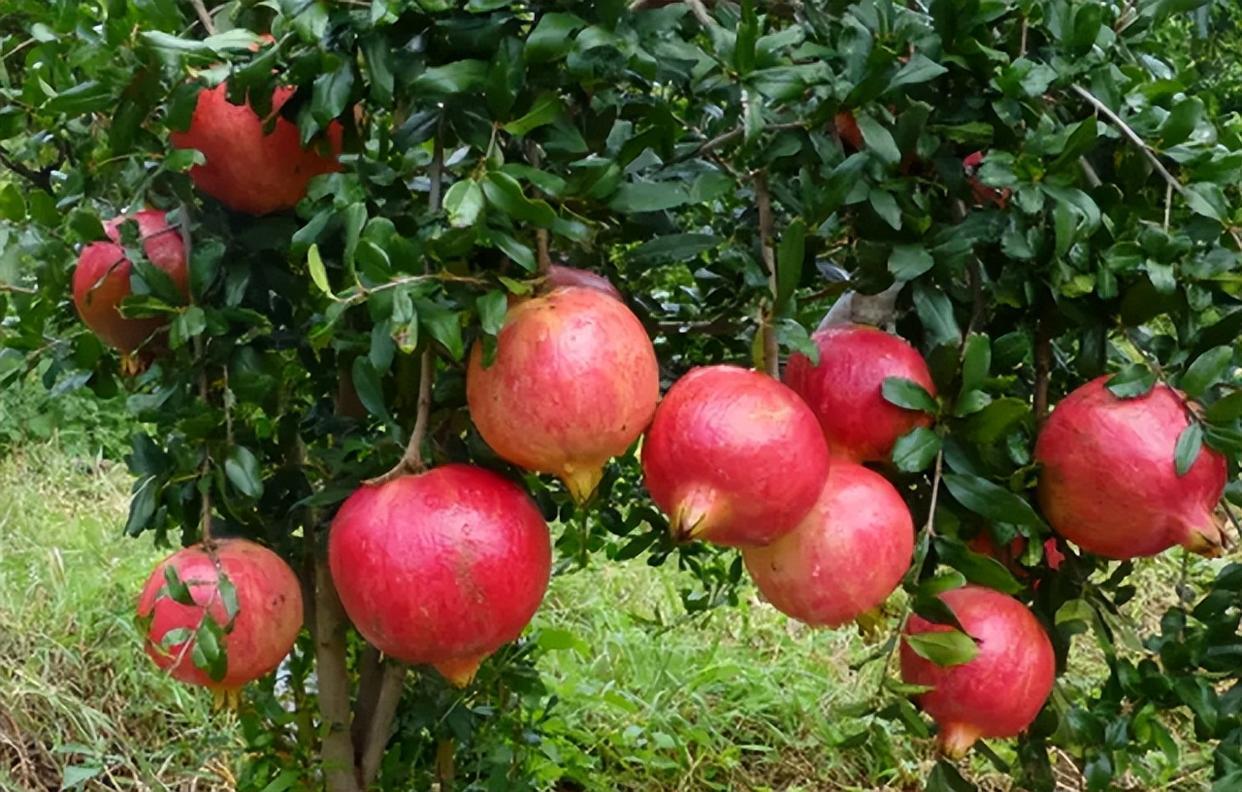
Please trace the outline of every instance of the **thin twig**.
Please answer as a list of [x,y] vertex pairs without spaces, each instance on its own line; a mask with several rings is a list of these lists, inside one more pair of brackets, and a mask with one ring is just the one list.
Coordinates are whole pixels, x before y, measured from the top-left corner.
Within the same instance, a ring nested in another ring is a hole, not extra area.
[[1086,158],[1085,156],[1079,156],[1078,161],[1080,167],[1090,187],[1095,188],[1102,186],[1102,182],[1094,168]]
[[342,297],[342,302],[351,305],[366,301],[370,297],[377,293],[404,286],[427,281],[438,281],[464,283],[475,285],[490,285],[486,280],[479,278],[459,275],[449,272],[439,272],[415,275],[403,276],[373,287],[359,287],[358,291]]
[[217,34],[213,19],[204,4],[203,0],[190,0],[202,25],[209,36]]
[[714,20],[701,0],[685,0],[687,4],[698,21],[703,27],[708,28],[719,27],[718,23]]
[[1172,185],[1166,185],[1166,191],[1163,222],[1163,231],[1168,232],[1170,225],[1171,212],[1173,193],[1173,189]]
[[773,221],[770,195],[765,171],[761,169],[754,172],[752,176],[758,213],[759,232],[762,258],[769,277],[769,287],[771,294],[771,303],[761,310],[759,318],[762,338],[765,371],[771,376],[779,379],[780,373],[779,350],[775,334],[773,313],[776,309],[776,301],[778,293],[777,265],[772,243]]
[[1023,58],[1027,52],[1029,23],[1028,19],[1025,15],[1022,20],[1020,34],[1020,44],[1018,56]]
[[0,283],[0,292],[18,293],[21,294],[34,295],[38,294],[38,291],[34,289],[18,286],[14,284],[8,284]]
[[[705,141],[696,148],[674,158],[671,163],[679,162],[708,154],[716,149],[726,145],[744,135],[745,129],[744,124]],[[807,124],[803,121],[766,125],[764,131],[786,131],[796,129],[804,129]]]
[[1034,349],[1035,367],[1033,398],[1033,408],[1037,429],[1043,426],[1049,411],[1049,384],[1052,358],[1051,349],[1051,340],[1046,312],[1042,310],[1036,321]]

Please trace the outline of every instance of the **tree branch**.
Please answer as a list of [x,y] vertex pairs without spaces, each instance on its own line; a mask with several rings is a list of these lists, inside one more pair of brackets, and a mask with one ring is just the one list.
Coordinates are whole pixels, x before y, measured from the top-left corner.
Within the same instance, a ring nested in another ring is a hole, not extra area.
[[698,21],[703,27],[708,28],[719,27],[718,23],[712,17],[708,11],[702,0],[684,0]]
[[359,678],[355,702],[351,733],[356,752],[356,760],[361,766],[362,754],[368,728],[374,713],[380,690],[380,684],[383,672],[383,665],[380,651],[375,646],[368,643],[357,665]]
[[769,287],[771,294],[771,305],[761,309],[759,331],[762,335],[764,369],[771,377],[779,379],[780,373],[779,351],[773,321],[773,313],[778,292],[777,275],[777,265],[772,243],[773,220],[770,195],[765,171],[759,169],[752,174],[759,219],[759,232],[762,258],[769,275]]
[[1033,408],[1037,431],[1042,427],[1049,414],[1049,382],[1052,362],[1051,341],[1046,311],[1042,310],[1036,321],[1034,348],[1035,369],[1033,399]]
[[389,740],[393,724],[404,687],[404,683],[407,670],[405,665],[390,660],[384,665],[374,712],[365,739],[361,768],[364,787],[369,787],[377,777],[381,762]]
[[[316,652],[316,667],[319,690],[319,706],[324,732],[321,752],[327,788],[331,792],[359,792],[355,771],[355,753],[350,731],[350,694],[346,658],[346,618],[327,566],[322,559],[316,558],[315,579],[316,619],[312,629]],[[308,521],[305,530],[314,530],[313,525]]]
[[[702,155],[708,154],[718,148],[728,144],[744,135],[744,124],[737,127],[704,142],[696,148],[674,158],[671,163],[681,162]],[[768,131],[785,131],[795,129],[804,129],[806,125],[804,121],[768,125],[764,129]]]
[[209,36],[217,34],[213,19],[204,4],[203,0],[190,0],[202,25]]
[[35,186],[49,193],[52,191],[51,178],[51,172],[56,168],[50,168],[42,171],[34,169],[12,159],[4,150],[0,148],[0,163],[13,173],[25,179]]

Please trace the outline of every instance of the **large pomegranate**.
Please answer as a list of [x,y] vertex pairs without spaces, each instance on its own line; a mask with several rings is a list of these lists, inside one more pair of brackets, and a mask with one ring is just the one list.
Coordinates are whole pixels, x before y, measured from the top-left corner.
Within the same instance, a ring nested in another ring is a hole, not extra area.
[[914,529],[910,512],[900,494],[884,477],[860,465],[834,459],[820,496],[812,509],[793,530],[764,547],[742,548],[746,566],[757,587],[773,606],[792,617],[809,624],[834,627],[848,622],[881,605],[899,584],[910,564],[913,552]]
[[[916,654],[904,640],[901,647],[901,672],[904,682],[934,688],[918,697],[919,704],[939,725],[938,741],[946,754],[959,758],[981,737],[1000,738],[1017,736],[1036,718],[1051,691],[1055,675],[1055,658],[1050,640],[1036,617],[1017,600],[988,588],[970,585],[940,594],[940,599],[950,608],[967,633],[977,641],[978,654],[967,663],[944,668]],[[932,623],[912,614],[905,630],[908,635],[951,630],[949,626]]]
[[728,546],[766,545],[794,528],[812,508],[823,489],[829,468],[828,450],[811,410],[792,390],[764,374],[732,366],[720,365],[693,369],[674,384],[659,406],[641,451],[645,481],[655,503],[670,516],[670,529],[676,539],[700,538]]
[[[305,195],[309,181],[315,176],[339,170],[338,158],[342,144],[342,127],[334,121],[325,133],[331,156],[325,156],[313,147],[305,148],[301,145],[297,126],[281,116],[270,134],[263,134],[264,122],[249,105],[234,105],[227,100],[227,84],[200,91],[190,126],[186,131],[170,134],[175,147],[198,149],[207,161],[191,168],[190,175],[197,188],[233,210],[254,215],[260,215],[291,208]],[[274,92],[271,104],[273,113],[277,113],[296,91],[292,86],[279,86]]]
[[[243,538],[214,541],[214,561],[202,544],[180,550],[158,565],[147,580],[136,609],[141,620],[149,620],[146,637],[146,650],[158,666],[179,680],[225,692],[234,690],[273,671],[290,651],[302,626],[303,604],[298,578],[285,562],[271,550]],[[193,633],[206,617],[227,630],[224,642],[227,671],[218,682],[193,663],[193,638],[166,646],[161,645],[168,632],[181,628]],[[165,567],[171,566],[188,589],[195,604],[178,604],[166,590]],[[230,630],[228,612],[218,590],[219,569],[236,590],[238,609]]]
[[536,612],[549,582],[551,559],[549,531],[539,511],[521,488],[498,474],[470,465],[452,464],[357,490],[342,506],[332,524],[329,542],[330,570],[344,608],[361,635],[385,653],[410,664],[430,664],[455,685],[468,685],[481,662],[504,644],[517,638]]
[[484,366],[481,344],[472,350],[467,379],[467,396],[471,418],[485,441],[504,459],[528,469],[560,476],[577,501],[584,501],[594,492],[609,458],[624,453],[649,424],[659,397],[659,371],[654,349],[641,323],[623,303],[594,288],[566,287],[511,306],[497,341],[496,357],[490,366]]
[[122,316],[119,309],[121,302],[132,294],[131,278],[132,266],[121,245],[120,225],[129,218],[137,222],[145,256],[151,264],[168,274],[175,286],[188,298],[188,271],[183,240],[179,229],[168,224],[165,212],[144,209],[131,218],[119,217],[105,223],[104,230],[110,241],[99,241],[86,246],[80,254],[73,276],[74,303],[84,323],[104,342],[124,353],[133,353],[167,322],[162,317],[128,318]]
[[1157,385],[1144,396],[1122,400],[1107,389],[1105,376],[1080,386],[1061,401],[1052,412],[1037,440],[1035,455],[1040,464],[1039,499],[1044,515],[1056,531],[1086,551],[1117,560],[1152,555],[1178,544],[1198,553],[1215,554],[1222,547],[1222,535],[1213,513],[1223,493],[1227,476],[1225,457],[1205,446],[1185,476],[1176,475],[1175,446],[1179,435],[1189,424],[1183,397],[1164,384]]
[[928,426],[931,419],[924,413],[905,409],[888,402],[881,393],[885,378],[894,377],[912,380],[934,395],[935,387],[926,363],[916,350],[902,339],[873,327],[861,325],[838,325],[824,328],[812,335],[820,354],[819,365],[813,365],[805,355],[795,354],[790,357],[785,373],[785,382],[807,401],[817,416],[833,453],[855,461],[888,462],[895,440],[917,426]]

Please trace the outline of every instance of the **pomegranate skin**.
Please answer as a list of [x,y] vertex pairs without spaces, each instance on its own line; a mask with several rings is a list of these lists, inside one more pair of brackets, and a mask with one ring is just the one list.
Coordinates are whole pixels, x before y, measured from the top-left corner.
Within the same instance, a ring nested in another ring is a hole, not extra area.
[[1080,386],[1063,399],[1052,412],[1036,442],[1035,456],[1041,467],[1038,495],[1042,511],[1054,530],[1086,551],[1115,560],[1152,555],[1179,544],[1199,554],[1218,554],[1224,541],[1213,514],[1226,484],[1227,470],[1225,457],[1205,446],[1187,473],[1179,478],[1175,468],[1175,444],[1188,422],[1182,397],[1166,385],[1158,384],[1144,396],[1132,399],[1119,399],[1106,388],[1107,375]]
[[[156,332],[168,322],[159,317],[129,318],[122,316],[119,309],[121,302],[132,294],[131,276],[132,264],[125,256],[121,242],[120,225],[128,218],[119,216],[104,224],[105,233],[109,240],[92,243],[82,250],[75,268],[72,285],[75,306],[83,322],[105,343],[126,354],[135,352]],[[138,224],[144,253],[149,262],[167,274],[183,296],[189,298],[188,272],[183,240],[179,229],[168,225],[165,212],[144,209],[132,217]]]
[[910,512],[900,494],[884,477],[860,465],[834,459],[820,495],[812,509],[793,530],[764,547],[743,548],[742,554],[750,576],[766,599],[780,611],[807,624],[832,627],[840,626],[881,605],[900,583],[913,557],[914,528]]
[[[901,676],[906,683],[934,688],[917,697],[918,703],[939,725],[938,740],[943,751],[954,758],[964,755],[978,738],[1010,738],[1025,730],[1040,712],[1051,691],[1055,676],[1055,655],[1050,641],[1040,622],[1021,602],[991,589],[970,585],[940,594],[940,599],[951,609],[968,634],[976,639],[979,652],[969,663],[945,668],[917,655],[903,639],[901,647]],[[950,627],[929,622],[912,613],[906,628],[906,635],[947,631]]]
[[838,135],[847,149],[853,151],[862,151],[864,143],[861,132],[854,115],[851,111],[844,110],[835,114],[833,121],[834,126]]
[[345,610],[362,636],[385,653],[408,663],[432,665],[453,684],[466,686],[485,657],[519,636],[538,608],[548,585],[552,563],[549,531],[538,509],[521,488],[496,473],[469,465],[451,464],[375,486],[362,486],[343,505],[334,519],[329,539],[329,568]]
[[[300,584],[295,574],[279,556],[265,547],[245,539],[223,539],[215,542],[215,552],[221,568],[236,590],[238,609],[232,630],[224,638],[228,671],[218,682],[192,663],[192,644],[182,656],[183,643],[162,649],[160,642],[171,629],[183,628],[194,631],[206,615],[222,627],[228,625],[228,612],[217,594],[217,569],[202,544],[182,549],[160,563],[150,575],[139,598],[137,610],[139,618],[150,621],[146,637],[146,651],[156,664],[180,681],[224,692],[233,691],[273,671],[290,651],[302,626],[303,606]],[[189,589],[195,605],[182,605],[160,591],[165,587],[164,568],[171,565]]]
[[610,458],[625,453],[650,422],[659,397],[659,370],[654,348],[641,323],[623,303],[593,288],[567,287],[510,306],[492,364],[484,368],[481,344],[472,350],[467,379],[467,399],[471,417],[485,442],[503,458],[526,469],[560,476],[578,503],[592,495]]
[[725,546],[764,546],[793,529],[809,512],[822,491],[829,471],[829,451],[810,409],[792,390],[764,374],[733,366],[719,365],[693,369],[672,386],[657,410],[642,450],[643,479],[654,501],[670,518],[670,531],[678,541],[697,537]]
[[[214,88],[205,88],[199,94],[190,126],[185,132],[174,132],[170,135],[174,147],[198,149],[207,161],[190,169],[190,176],[197,188],[233,210],[253,215],[262,215],[291,208],[305,195],[309,181],[315,176],[340,170],[337,160],[341,150],[343,130],[338,122],[332,122],[325,135],[332,156],[323,156],[314,149],[301,147],[297,126],[281,116],[270,134],[263,135],[263,121],[249,105],[232,105],[227,98],[227,84],[222,83]],[[296,91],[292,86],[276,87],[272,100],[272,112],[277,113]]]
[[903,339],[873,327],[853,324],[829,326],[812,335],[821,356],[817,366],[802,354],[791,354],[785,373],[785,382],[804,399],[816,414],[833,454],[857,462],[888,462],[896,439],[918,426],[930,426],[931,417],[923,413],[902,408],[887,401],[882,394],[883,382],[890,377],[906,378],[920,384],[934,396],[936,392],[928,367],[919,353]]

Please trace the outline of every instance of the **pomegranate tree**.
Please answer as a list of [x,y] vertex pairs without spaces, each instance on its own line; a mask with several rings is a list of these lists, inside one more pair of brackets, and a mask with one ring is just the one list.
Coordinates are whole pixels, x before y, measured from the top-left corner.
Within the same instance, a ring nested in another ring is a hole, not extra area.
[[754,583],[771,604],[789,616],[812,625],[833,627],[844,624],[881,605],[900,583],[909,566],[913,552],[914,530],[910,512],[900,494],[884,477],[860,465],[842,460],[834,460],[816,504],[794,529],[764,547],[743,548],[743,559]]
[[[272,130],[264,133],[264,121],[249,104],[233,105],[227,98],[228,85],[223,83],[213,88],[205,88],[200,92],[190,125],[185,131],[170,133],[171,142],[178,148],[199,150],[207,161],[191,168],[190,175],[196,187],[231,209],[253,215],[262,215],[291,208],[305,195],[309,181],[315,176],[339,170],[337,159],[340,153],[343,133],[339,122],[333,122],[318,145],[328,149],[322,154],[317,146],[302,147],[297,126],[284,118],[278,117]],[[270,111],[276,115],[295,93],[294,87],[280,86],[273,92]]]
[[471,465],[453,464],[359,489],[342,505],[333,521],[329,538],[329,566],[344,608],[358,631],[385,654],[409,663],[431,665],[456,686],[468,685],[482,661],[503,645],[517,638],[536,612],[549,582],[551,559],[549,532],[539,510],[520,487],[495,473]]
[[133,266],[123,249],[120,226],[128,219],[136,222],[144,256],[155,267],[164,272],[182,295],[188,297],[188,272],[184,244],[180,229],[168,223],[166,213],[156,210],[143,210],[130,217],[117,217],[103,224],[108,241],[90,243],[80,252],[73,276],[73,301],[82,320],[101,340],[123,353],[131,354],[149,342],[157,332],[167,324],[167,319],[160,317],[127,318],[119,312],[122,301],[133,294],[132,278]]
[[583,502],[593,493],[610,458],[624,453],[649,425],[659,396],[659,371],[654,349],[641,323],[623,303],[599,289],[570,286],[512,305],[497,339],[495,360],[487,364],[481,344],[472,351],[467,378],[467,399],[472,420],[485,441],[504,459],[530,470],[559,475],[575,499]]
[[1226,484],[1226,462],[1222,455],[1205,446],[1183,476],[1176,470],[1175,449],[1179,438],[1189,424],[1189,405],[1183,396],[1163,383],[1135,398],[1119,398],[1109,390],[1105,376],[1078,387],[1056,406],[1038,438],[1034,455],[1040,465],[1039,500],[1044,513],[1054,530],[1086,551],[1114,559],[1153,555],[1177,544],[1206,555],[1218,553],[1224,540],[1214,514]]
[[979,738],[1013,737],[1025,730],[1040,712],[1051,691],[1055,675],[1055,659],[1052,645],[1042,625],[1021,602],[991,589],[972,585],[942,593],[939,598],[952,612],[964,630],[976,642],[979,653],[966,663],[943,667],[917,653],[908,638],[936,632],[949,632],[953,627],[928,621],[916,615],[910,615],[901,649],[901,669],[904,682],[932,688],[917,697],[919,704],[939,725],[938,742],[944,752],[953,757],[963,756]]
[[812,412],[793,391],[764,374],[732,366],[721,365],[696,368],[674,383],[658,409],[642,448],[642,463],[645,483],[655,503],[670,516],[670,529],[676,540],[699,538],[723,545],[765,545],[793,529],[808,513],[822,491],[829,469],[828,451]]
[[918,426],[927,426],[932,421],[928,415],[892,404],[883,397],[882,388],[887,378],[908,378],[935,396],[935,387],[925,361],[914,348],[902,339],[873,327],[861,325],[840,325],[825,328],[812,335],[820,356],[818,365],[802,354],[792,354],[785,372],[785,382],[811,406],[834,454],[856,461],[887,462],[897,438]]
[[[136,613],[146,626],[146,651],[156,664],[178,680],[229,694],[274,670],[289,653],[302,626],[303,604],[299,580],[286,563],[276,553],[254,542],[242,539],[223,539],[182,549],[158,564],[143,587]],[[195,661],[197,634],[208,619],[223,632],[224,673],[215,677]],[[185,587],[180,597],[172,588]]]

